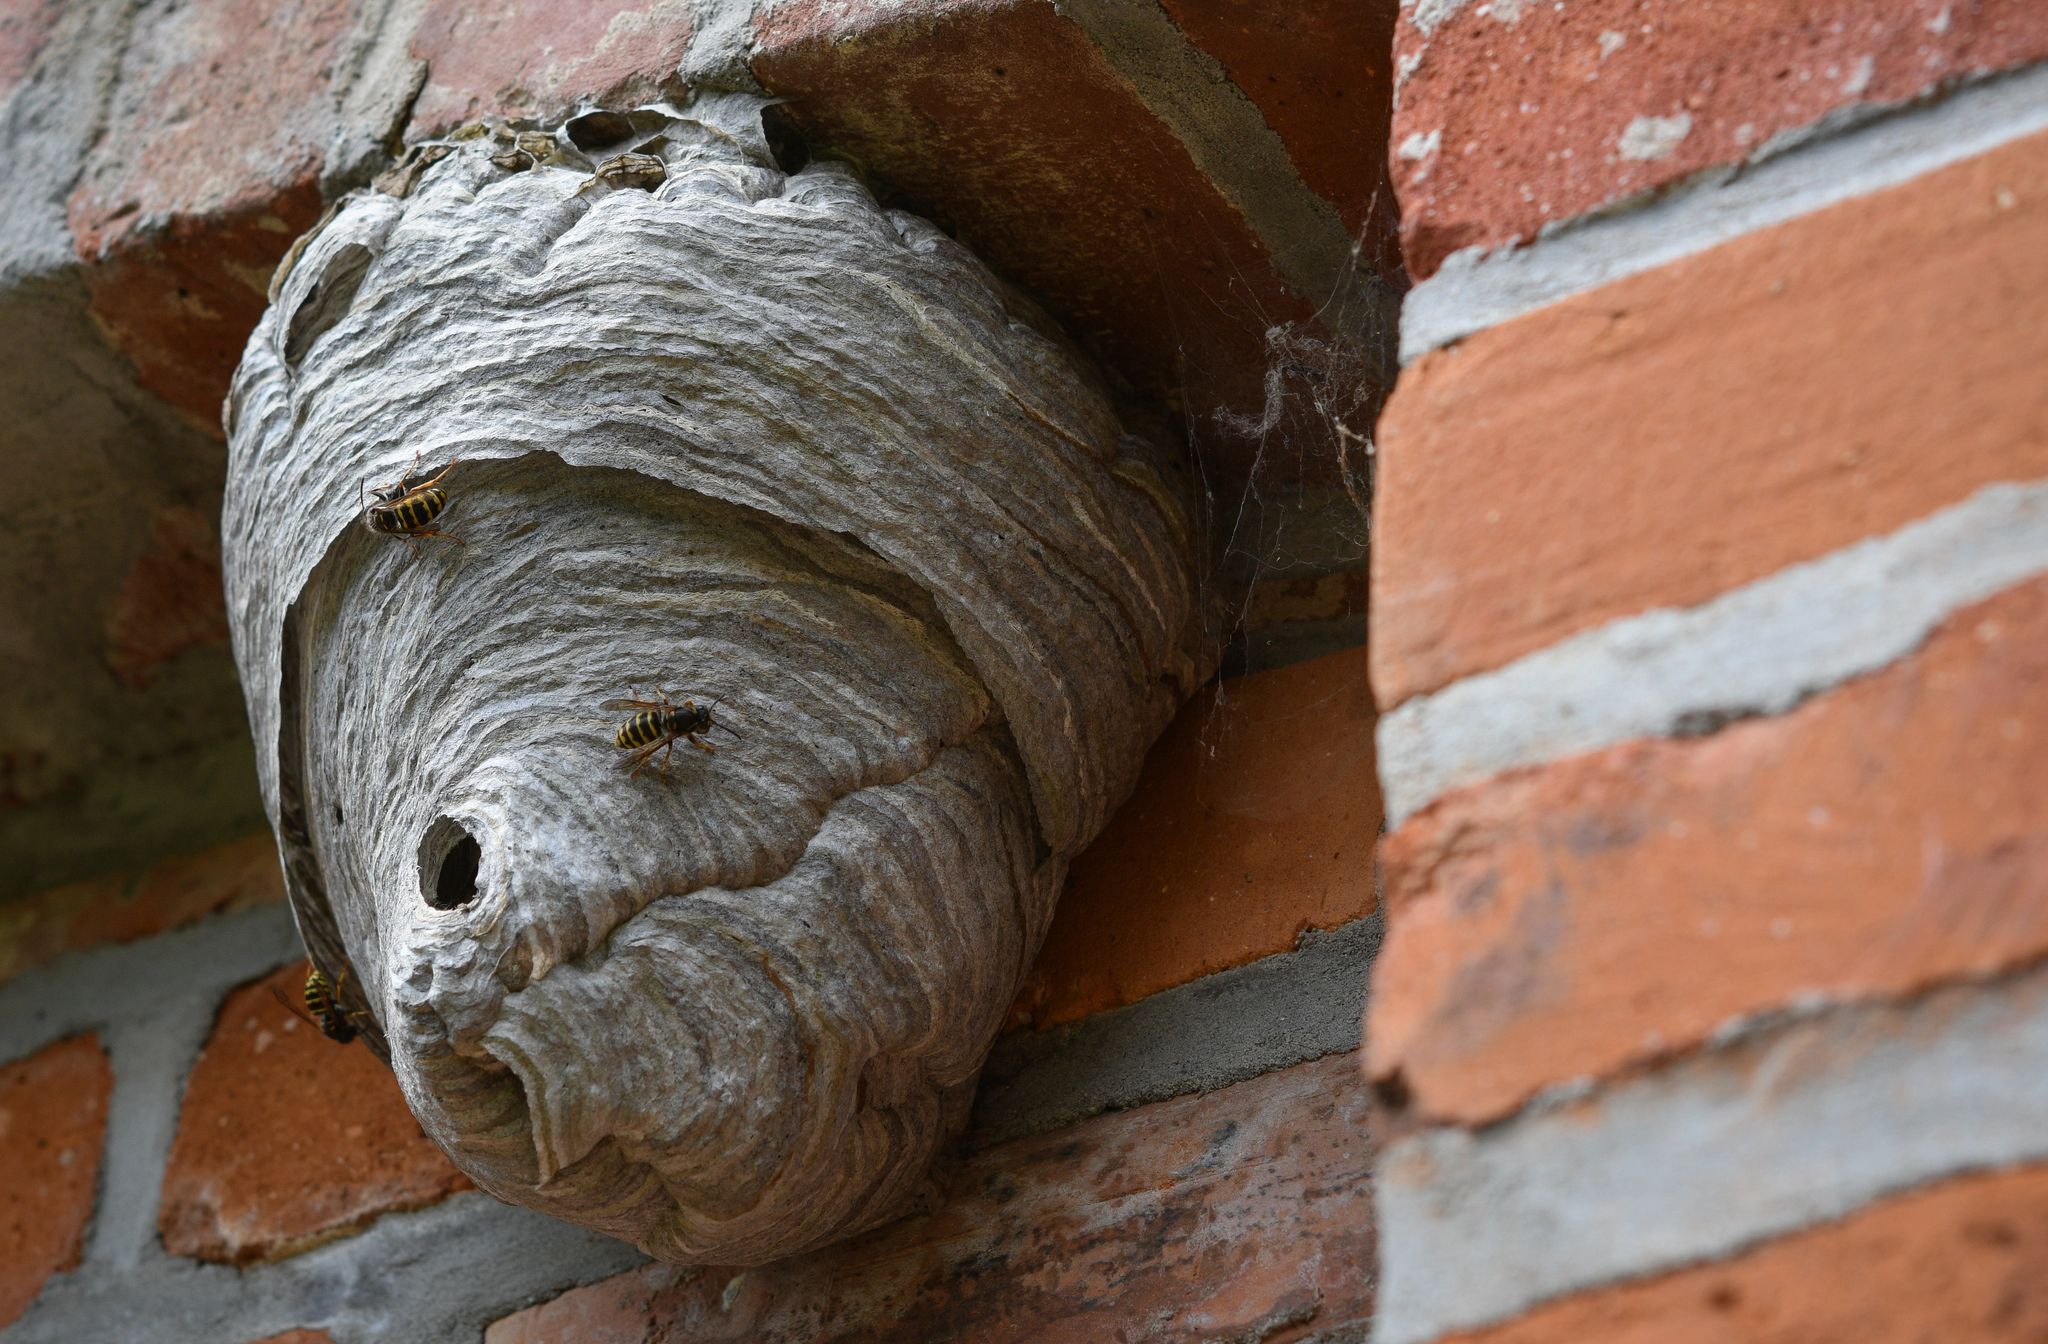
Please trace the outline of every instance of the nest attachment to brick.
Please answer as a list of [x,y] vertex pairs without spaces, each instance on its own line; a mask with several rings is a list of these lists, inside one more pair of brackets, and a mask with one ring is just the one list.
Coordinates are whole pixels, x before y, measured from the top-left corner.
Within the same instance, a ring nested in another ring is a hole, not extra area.
[[286,259],[226,408],[231,457],[224,525],[228,599],[265,795],[306,943],[431,1136],[484,1188],[686,1263],[757,1264],[886,1221],[915,1197],[937,1145],[962,1123],[978,1070],[1047,924],[1068,863],[1131,788],[1145,748],[1213,663],[1195,593],[1196,512],[1170,451],[1131,432],[1100,376],[1038,311],[928,222],[880,207],[844,165],[775,166],[752,98],[585,114],[556,129],[475,127],[424,147],[335,209]]

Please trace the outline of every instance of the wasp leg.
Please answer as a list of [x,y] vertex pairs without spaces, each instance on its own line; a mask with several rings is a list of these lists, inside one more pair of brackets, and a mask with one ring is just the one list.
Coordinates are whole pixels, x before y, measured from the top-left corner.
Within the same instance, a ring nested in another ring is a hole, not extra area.
[[620,764],[620,768],[628,771],[630,778],[635,778],[648,761],[661,746],[659,741],[635,752]]
[[[413,492],[435,485],[450,472],[461,459],[457,458],[452,460],[438,473],[433,477],[413,487]],[[416,454],[415,465],[417,469],[418,454]]]
[[666,779],[668,766],[672,755],[675,738],[671,736],[667,741],[664,748],[662,764],[660,768],[662,776]]
[[717,755],[717,749],[712,745],[699,739],[692,735],[689,739],[690,745],[708,754]]

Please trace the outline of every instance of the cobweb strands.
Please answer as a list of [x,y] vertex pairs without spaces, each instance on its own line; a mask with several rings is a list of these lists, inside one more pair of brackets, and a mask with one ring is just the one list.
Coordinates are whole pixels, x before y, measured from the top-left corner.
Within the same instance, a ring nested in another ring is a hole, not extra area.
[[[1213,664],[1193,584],[1197,513],[1169,452],[1128,431],[1101,378],[1041,314],[929,223],[881,208],[843,165],[776,168],[752,98],[586,116],[525,134],[479,127],[426,147],[335,211],[287,259],[227,404],[226,588],[262,779],[301,933],[391,1065],[423,1127],[481,1187],[686,1263],[759,1264],[889,1219],[917,1194],[935,1147],[961,1124],[980,1065],[1047,924],[1069,861],[1129,791],[1147,745]],[[603,701],[656,689],[716,707],[715,757],[687,745],[628,779]],[[449,466],[443,539],[408,541],[359,526],[368,490],[404,480],[417,458],[423,475]]]

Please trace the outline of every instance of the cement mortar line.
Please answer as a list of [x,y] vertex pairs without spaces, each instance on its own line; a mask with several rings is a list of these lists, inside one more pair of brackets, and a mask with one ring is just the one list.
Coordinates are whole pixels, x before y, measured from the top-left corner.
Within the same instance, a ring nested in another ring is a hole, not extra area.
[[2048,128],[2048,63],[1981,80],[1933,100],[1874,117],[1834,133],[1815,126],[1811,138],[1758,163],[1705,171],[1688,184],[1646,204],[1555,225],[1528,247],[1462,250],[1408,294],[1402,309],[1400,359],[1404,366],[1427,353],[1544,306],[1848,199],[1885,189]]
[[1622,618],[1400,706],[1378,722],[1378,754],[1390,828],[1452,789],[1513,768],[1539,764],[1640,738],[1685,735],[1740,718],[1783,713],[1821,691],[1886,666],[1908,653],[1950,614],[2048,568],[2048,482],[1988,485],[1963,501],[1892,532],[1785,569],[1693,608],[1657,610]]
[[435,1344],[479,1340],[487,1324],[526,1305],[643,1264],[646,1258],[629,1245],[474,1193],[459,1195],[424,1211],[383,1216],[361,1234],[273,1264],[243,1269],[173,1258],[156,1248],[135,1267],[115,1273],[94,1265],[52,1279],[32,1309],[11,1329],[0,1331],[0,1344],[73,1344],[81,1340],[146,1340],[154,1344],[221,1344],[303,1327],[326,1330],[337,1344]]
[[106,1026],[104,1038],[113,1079],[94,1216],[82,1264],[88,1272],[127,1273],[161,1252],[156,1226],[164,1176],[181,1114],[184,1083],[214,1024],[217,999],[208,993],[189,993],[162,1000],[152,1020],[125,1020]]
[[1531,1113],[1478,1133],[1446,1128],[1403,1139],[1382,1155],[1375,1176],[1383,1276],[1375,1344],[1411,1344],[1516,1316],[1532,1306],[1570,1293],[1725,1257],[1759,1242],[1852,1213],[1874,1200],[1953,1176],[2048,1159],[2048,971],[2038,969],[2000,981],[1947,988],[1909,1002],[1839,1009],[1800,1020],[1600,1091],[1582,1102]]
[[[1285,143],[1216,59],[1195,45],[1155,0],[1067,0],[1060,10],[1084,32],[1147,109],[1160,119],[1180,142],[1204,177],[1229,201],[1268,252],[1280,276],[1318,311],[1320,320],[1364,349],[1373,350],[1393,327],[1399,301],[1362,263],[1359,241],[1352,238],[1335,206],[1306,186]],[[1391,361],[1382,374],[1392,378]]]
[[691,0],[692,33],[678,74],[691,88],[715,90],[766,93],[750,68],[755,46],[754,25],[757,8],[765,12],[775,7],[770,0]]
[[0,988],[0,1062],[19,1059],[64,1036],[121,1025],[149,1026],[165,1016],[168,1005],[193,997],[214,1004],[232,988],[305,954],[287,908],[281,903],[231,915],[211,917],[184,928],[132,942],[67,953],[47,965],[28,970]]
[[[167,1255],[154,1234],[162,1174],[177,1125],[183,1080],[209,1032],[220,995],[299,952],[284,908],[273,905],[132,944],[67,957],[0,990],[0,1041],[41,1043],[95,1026],[106,1033],[116,1077],[102,1190],[82,1268],[52,1280],[34,1309],[0,1342],[140,1337],[166,1341],[253,1338],[299,1325],[327,1329],[338,1343],[474,1339],[488,1322],[559,1291],[645,1263],[634,1248],[477,1195],[459,1195],[428,1210],[379,1216],[364,1233],[273,1264],[237,1271]],[[994,1143],[1120,1109],[1222,1086],[1357,1046],[1364,985],[1382,927],[1376,914],[1327,933],[1307,933],[1297,949],[1209,976],[1056,1030],[999,1044],[977,1104],[975,1142]]]
[[1376,913],[1327,933],[1307,932],[1297,949],[1209,975],[1118,1008],[1040,1033],[1014,1035],[999,1041],[984,1071],[974,1116],[976,1135],[988,1143],[1061,1128],[1094,1115],[1217,1088],[1358,1046],[1370,967],[1381,941],[1382,921]]

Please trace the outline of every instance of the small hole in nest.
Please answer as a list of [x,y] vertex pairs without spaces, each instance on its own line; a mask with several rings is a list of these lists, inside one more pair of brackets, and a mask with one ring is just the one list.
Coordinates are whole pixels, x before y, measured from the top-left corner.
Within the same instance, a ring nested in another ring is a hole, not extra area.
[[471,903],[477,896],[482,853],[479,842],[451,818],[441,817],[431,826],[421,844],[422,895],[429,906],[443,910],[457,909]]
[[801,170],[810,160],[808,145],[801,131],[783,105],[777,104],[764,109],[761,115],[761,121],[770,151],[778,166],[785,174],[793,174]]
[[607,111],[593,111],[571,119],[565,127],[569,140],[579,148],[587,152],[611,147],[630,139],[636,132],[631,118],[622,113]]

